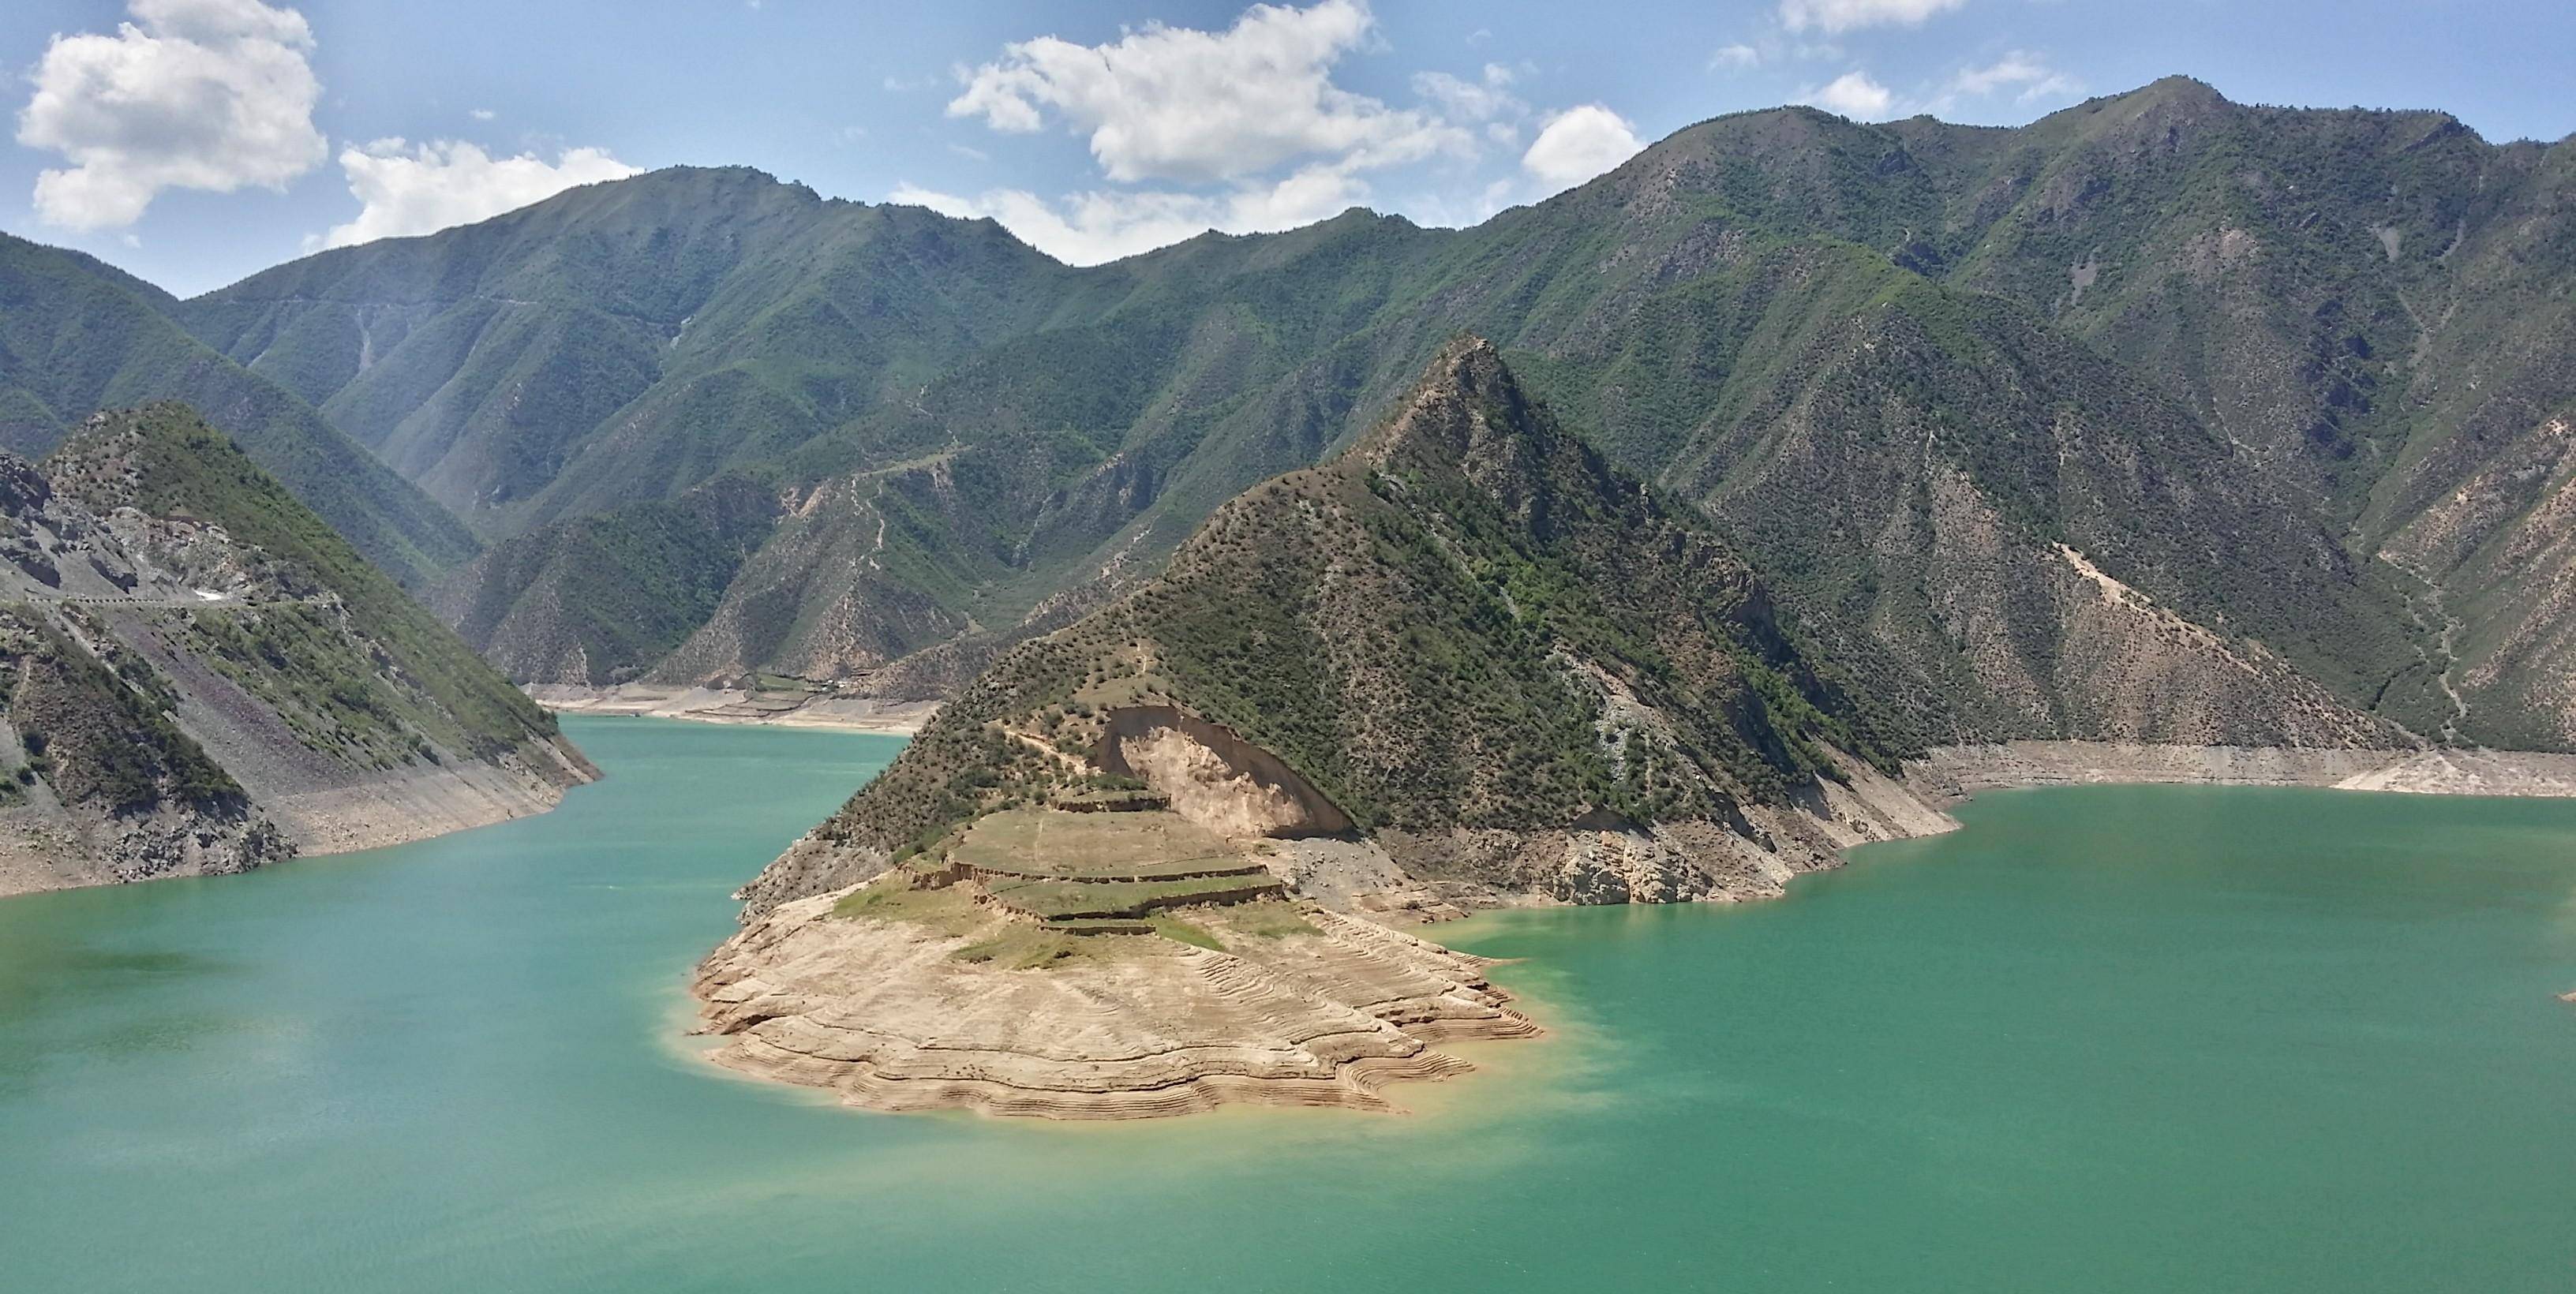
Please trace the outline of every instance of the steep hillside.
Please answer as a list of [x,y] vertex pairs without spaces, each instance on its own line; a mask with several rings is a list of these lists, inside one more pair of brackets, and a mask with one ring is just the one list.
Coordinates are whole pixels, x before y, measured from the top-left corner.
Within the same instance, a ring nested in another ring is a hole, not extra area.
[[863,410],[898,400],[989,339],[1036,323],[1058,267],[987,223],[955,222],[919,210],[828,201],[750,170],[681,168],[583,189],[465,229],[321,253],[183,304],[179,316],[207,342],[289,387],[481,530],[498,535],[558,517],[675,495],[735,465],[772,460]]
[[418,587],[474,552],[474,539],[441,507],[334,428],[289,391],[245,370],[191,337],[162,312],[177,305],[147,286],[85,256],[0,235],[0,447],[24,454],[43,454],[97,410],[171,398],[195,406],[367,557],[407,586]]
[[0,801],[0,891],[242,870],[301,850],[334,851],[394,843],[544,809],[592,772],[544,715],[231,443],[183,406],[168,403],[93,418],[37,467],[0,455],[0,622],[9,694],[0,739],[12,781]]
[[675,500],[635,503],[598,515],[552,523],[503,541],[451,575],[432,595],[429,605],[497,668],[511,676],[593,686],[627,682],[669,653],[710,618],[744,562],[773,531],[780,510],[775,490],[741,477],[724,477],[691,490]]
[[745,891],[754,909],[846,886],[906,858],[941,858],[959,825],[1002,806],[1069,802],[1139,780],[1199,826],[1238,838],[1365,832],[1407,876],[1590,899],[1760,892],[1793,870],[1828,864],[1833,843],[1918,827],[1930,815],[1883,779],[1923,738],[1801,643],[1761,583],[1726,547],[1564,430],[1524,393],[1487,342],[1454,342],[1384,424],[1323,467],[1279,476],[1219,509],[1158,576],[1066,628],[1012,650],[954,700],[894,765]]

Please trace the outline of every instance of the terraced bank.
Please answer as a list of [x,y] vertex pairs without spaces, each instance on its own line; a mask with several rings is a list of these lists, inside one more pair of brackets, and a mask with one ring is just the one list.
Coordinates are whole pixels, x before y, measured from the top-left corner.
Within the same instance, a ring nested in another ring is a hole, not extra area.
[[1066,1118],[1149,1118],[1242,1103],[1392,1110],[1385,1084],[1463,1073],[1466,1063],[1433,1047],[1444,1040],[1528,1037],[1539,1030],[1484,978],[1486,961],[1296,899],[1255,853],[1138,800],[1113,813],[1030,808],[996,813],[864,885],[777,906],[726,942],[699,969],[702,1030],[724,1038],[713,1058],[743,1073],[830,1090],[849,1104],[891,1110],[967,1107],[997,1114]]

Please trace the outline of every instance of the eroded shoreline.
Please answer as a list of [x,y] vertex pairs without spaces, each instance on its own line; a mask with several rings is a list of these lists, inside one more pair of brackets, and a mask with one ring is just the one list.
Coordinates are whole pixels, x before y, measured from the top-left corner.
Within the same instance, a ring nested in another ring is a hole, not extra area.
[[[1407,913],[1302,902],[1310,930],[1285,938],[1228,931],[1222,911],[1184,910],[1223,938],[1224,948],[1201,948],[1143,933],[1115,940],[1119,954],[1034,970],[975,963],[971,948],[996,928],[984,915],[950,928],[848,917],[845,904],[873,881],[779,904],[758,914],[699,965],[691,980],[697,1031],[719,1039],[703,1058],[738,1074],[819,1090],[850,1106],[887,1111],[959,1110],[1054,1119],[1138,1119],[1194,1113],[1232,1104],[1395,1111],[1388,1084],[1461,1075],[1473,1067],[1437,1048],[1443,1042],[1536,1037],[1542,1030],[1483,974],[1492,963],[1393,928]],[[1843,844],[1956,829],[1943,808],[1987,790],[2122,783],[2324,787],[2433,794],[2576,796],[2576,756],[2511,752],[2318,750],[2026,742],[1937,749],[1871,799],[1871,830]],[[1684,899],[1753,902],[1780,892],[1778,886],[1725,886]],[[1280,848],[1271,859],[1284,880],[1310,881],[1299,848]],[[1478,906],[1563,903],[1562,896],[1490,892]],[[1819,827],[1862,816],[1855,805],[1826,807]],[[1892,813],[1888,793],[1912,797],[1918,812]],[[1844,865],[1846,852],[1836,848],[1804,870]]]
[[1986,745],[1938,747],[1907,765],[1904,780],[1909,789],[1936,804],[1956,803],[1981,791],[2093,784],[2167,784],[2306,787],[2415,794],[2576,797],[2576,754],[2437,748],[2424,750],[2163,745],[2072,741],[2018,741]]
[[938,702],[901,702],[813,695],[791,700],[742,688],[663,688],[626,684],[603,688],[558,684],[528,684],[522,688],[537,703],[553,713],[676,719],[695,722],[793,727],[910,736],[926,725],[939,709]]
[[1395,1081],[1451,1078],[1473,1068],[1437,1044],[1537,1037],[1541,1029],[1483,975],[1489,962],[1359,918],[1312,909],[1301,932],[1256,934],[1229,925],[1224,913],[1194,914],[1226,947],[1196,947],[1148,934],[1113,938],[1114,951],[1046,969],[1014,969],[962,959],[999,919],[943,930],[914,923],[834,916],[844,891],[778,905],[717,948],[692,977],[700,1030],[723,1040],[706,1058],[734,1072],[827,1091],[846,1105],[886,1111],[965,1109],[1005,1116],[1101,1120],[1165,1117],[1237,1104],[1398,1111],[1383,1089]]

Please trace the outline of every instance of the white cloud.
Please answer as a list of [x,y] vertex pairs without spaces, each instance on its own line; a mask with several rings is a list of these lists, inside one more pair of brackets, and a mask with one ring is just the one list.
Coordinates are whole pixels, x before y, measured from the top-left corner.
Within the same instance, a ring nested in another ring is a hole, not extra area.
[[1743,69],[1758,66],[1762,60],[1761,52],[1751,45],[1737,41],[1722,47],[1711,56],[1709,67]]
[[1844,74],[1823,86],[1808,91],[1803,99],[1810,104],[1855,120],[1868,122],[1884,120],[1891,116],[1894,102],[1893,92],[1861,71],[1855,70]]
[[279,189],[325,160],[328,144],[310,120],[321,89],[308,60],[315,42],[301,13],[248,0],[130,0],[130,17],[113,35],[55,36],[32,75],[34,93],[18,117],[16,140],[24,146],[61,154],[71,166],[41,172],[33,194],[37,214],[48,224],[77,229],[117,228],[135,223],[161,191],[174,188],[229,192],[251,185]]
[[1346,172],[1325,164],[1302,169],[1275,184],[1245,186],[1215,195],[1165,191],[1095,191],[1073,194],[1054,205],[1024,190],[996,189],[971,198],[905,184],[888,196],[888,202],[918,205],[958,218],[991,217],[1036,249],[1074,266],[1098,264],[1176,243],[1214,228],[1235,234],[1293,229],[1337,214],[1365,200],[1368,190]]
[[1452,120],[1477,121],[1520,113],[1526,108],[1507,88],[1515,77],[1510,68],[1489,62],[1482,70],[1480,81],[1472,81],[1444,72],[1420,72],[1411,77],[1411,85],[1417,95],[1443,109],[1446,116]]
[[1946,117],[1958,112],[1968,100],[1990,99],[2002,91],[2015,91],[2014,100],[2023,105],[2050,98],[2071,98],[2084,88],[2078,80],[2051,67],[2044,55],[2027,51],[2010,51],[1987,66],[1961,68],[1921,105],[1920,111]]
[[1782,24],[1793,32],[1813,27],[1831,35],[1878,26],[1918,26],[1933,16],[1961,7],[1966,0],[1781,0],[1779,14]]
[[390,237],[414,235],[481,220],[539,201],[573,186],[623,178],[638,171],[597,148],[570,148],[551,164],[531,153],[495,159],[470,142],[442,141],[411,145],[398,138],[345,149],[338,158],[352,192],[363,206],[353,221],[334,227],[318,241],[325,247],[339,247]]
[[1590,104],[1568,109],[1549,118],[1521,160],[1525,170],[1554,186],[1569,187],[1611,170],[1644,148],[1630,123],[1604,105]]
[[1307,0],[1303,5],[1254,3],[1223,31],[1146,24],[1104,44],[1082,45],[1052,36],[1009,43],[993,61],[955,72],[960,88],[947,113],[1010,134],[1062,129],[1085,142],[1099,170],[1096,186],[1051,198],[1013,187],[969,192],[905,184],[889,197],[957,216],[994,218],[1032,246],[1073,264],[1091,264],[1148,251],[1213,229],[1231,233],[1276,231],[1307,224],[1372,201],[1372,181],[1402,167],[1403,210],[1439,218],[1488,215],[1537,176],[1587,178],[1639,149],[1633,129],[1604,107],[1579,108],[1547,123],[1556,130],[1507,180],[1492,179],[1490,162],[1519,156],[1537,114],[1514,92],[1525,68],[1494,61],[1468,74],[1424,70],[1408,78],[1414,101],[1401,106],[1341,88],[1333,78],[1345,59],[1377,45],[1377,26],[1367,0]]
[[1443,151],[1473,152],[1473,136],[1448,122],[1339,88],[1331,82],[1331,68],[1370,34],[1374,20],[1365,0],[1324,0],[1306,9],[1254,4],[1224,33],[1149,24],[1108,45],[1084,46],[1050,36],[1006,45],[1002,58],[962,74],[965,88],[946,108],[951,116],[982,119],[993,130],[1034,133],[1053,119],[1087,139],[1107,178],[1120,183],[1157,180],[1198,183],[1238,180],[1302,158],[1331,157],[1346,171],[1415,161]]
[[2047,96],[2080,93],[2081,85],[2071,77],[2048,66],[2044,56],[2026,51],[2011,51],[1987,67],[1964,69],[1953,78],[1950,88],[1954,94],[1984,96],[2002,89],[2019,87],[2018,99],[2024,103]]
[[468,111],[469,115],[477,121],[491,121],[495,119],[497,114],[494,110],[486,108],[475,108]]

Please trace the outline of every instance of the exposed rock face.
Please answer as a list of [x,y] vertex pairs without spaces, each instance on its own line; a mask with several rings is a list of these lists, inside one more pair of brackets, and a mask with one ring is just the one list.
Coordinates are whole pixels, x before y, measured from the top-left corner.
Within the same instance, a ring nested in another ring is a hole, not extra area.
[[[391,844],[544,810],[594,772],[534,708],[221,439],[176,405],[95,419],[42,470],[0,454],[0,889],[1,892],[240,871],[301,852],[332,852]],[[168,497],[187,501],[163,515],[138,506]],[[276,548],[249,540],[250,532],[290,539]]]
[[770,909],[712,953],[693,985],[705,1005],[702,1029],[724,1039],[714,1059],[746,1074],[832,1091],[849,1104],[893,1111],[963,1107],[1004,1115],[1102,1119],[1183,1114],[1232,1103],[1393,1110],[1386,1083],[1461,1074],[1468,1065],[1433,1048],[1442,1041],[1528,1037],[1539,1030],[1483,978],[1485,962],[1354,917],[1313,911],[1311,932],[1237,935],[1220,909],[1193,915],[1226,942],[1226,952],[1192,947],[1151,935],[1097,937],[1116,948],[1067,964],[1023,971],[962,962],[956,957],[1001,917],[951,934],[909,923],[833,917],[838,891]]
[[1104,734],[1091,756],[1092,763],[1108,773],[1138,777],[1166,796],[1174,811],[1221,835],[1283,837],[1340,834],[1354,829],[1350,817],[1278,759],[1225,727],[1207,722],[1171,706],[1125,706],[1104,715]]
[[1409,889],[1426,890],[1438,903],[1461,908],[1541,900],[1576,904],[1752,901],[1777,897],[1798,874],[1840,866],[1839,851],[1864,843],[1944,832],[1957,824],[1907,786],[1863,765],[1849,764],[1841,782],[1826,780],[1795,803],[1747,805],[1740,824],[1690,820],[1642,825],[1611,820],[1547,830],[1452,829],[1444,832],[1387,831],[1375,838],[1397,874],[1353,895],[1352,902],[1378,912],[1420,907]]

